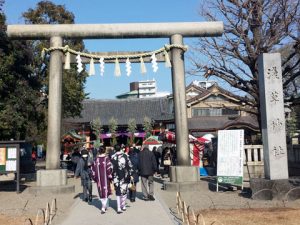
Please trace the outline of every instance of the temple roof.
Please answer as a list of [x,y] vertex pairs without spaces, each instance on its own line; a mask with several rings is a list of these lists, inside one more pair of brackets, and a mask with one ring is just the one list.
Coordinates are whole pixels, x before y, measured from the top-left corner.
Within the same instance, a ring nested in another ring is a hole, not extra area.
[[88,123],[97,118],[100,118],[102,125],[109,125],[109,120],[113,117],[118,120],[118,125],[127,125],[130,118],[134,118],[137,124],[143,124],[144,117],[146,116],[151,119],[158,121],[170,120],[174,119],[174,115],[170,111],[169,103],[169,99],[165,97],[161,98],[154,98],[132,99],[103,100],[84,100],[82,104],[83,104],[83,109],[81,113],[81,117],[69,118],[64,120],[65,122],[74,123]]

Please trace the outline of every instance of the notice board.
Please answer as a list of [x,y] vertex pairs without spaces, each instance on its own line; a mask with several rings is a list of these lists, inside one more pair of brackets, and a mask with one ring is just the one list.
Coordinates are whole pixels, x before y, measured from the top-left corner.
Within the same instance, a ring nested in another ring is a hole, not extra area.
[[16,190],[17,188],[17,192],[19,192],[19,181],[20,173],[19,169],[20,161],[20,153],[19,155],[20,149],[20,142],[8,141],[9,142],[0,141],[0,174],[15,173],[16,173],[17,177],[16,179],[17,185]]
[[219,183],[226,183],[239,186],[243,186],[243,171],[244,149],[244,130],[219,130],[218,133],[218,146],[217,169],[217,190]]

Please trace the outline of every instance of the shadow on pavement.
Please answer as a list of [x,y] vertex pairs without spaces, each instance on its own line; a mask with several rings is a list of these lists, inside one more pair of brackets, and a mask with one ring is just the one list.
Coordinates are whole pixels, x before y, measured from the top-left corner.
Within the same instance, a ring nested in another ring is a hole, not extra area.
[[[1,181],[0,184],[0,191],[9,192],[16,192],[17,188],[17,184],[16,181],[12,180],[13,181]],[[28,186],[24,184],[21,184],[20,182],[20,188],[19,186],[20,193],[24,191]]]

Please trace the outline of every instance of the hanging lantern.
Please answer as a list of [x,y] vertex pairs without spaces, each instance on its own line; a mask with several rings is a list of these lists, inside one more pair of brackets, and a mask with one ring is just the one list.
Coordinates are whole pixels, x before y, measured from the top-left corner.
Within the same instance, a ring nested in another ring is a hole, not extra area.
[[143,74],[145,74],[147,72],[146,67],[144,61],[142,57],[140,57],[140,62],[141,66],[140,64],[141,72]]
[[119,63],[118,58],[116,58],[115,63],[115,73],[114,71],[115,75],[116,76],[118,77],[121,76],[121,72]]
[[92,57],[90,61],[89,76],[94,75],[95,75],[95,71],[94,60]]

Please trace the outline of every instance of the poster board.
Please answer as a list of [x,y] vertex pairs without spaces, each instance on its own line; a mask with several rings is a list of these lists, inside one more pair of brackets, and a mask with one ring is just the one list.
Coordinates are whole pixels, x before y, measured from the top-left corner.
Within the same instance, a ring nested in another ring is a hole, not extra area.
[[218,183],[225,183],[238,186],[243,186],[243,171],[244,149],[244,130],[219,130],[218,133],[218,145],[217,168],[217,192],[218,190]]
[[17,181],[17,185],[16,189],[18,193],[19,191],[19,184],[20,172],[19,174],[20,156],[19,154],[20,150],[20,144],[16,142],[5,142],[1,141],[0,144],[0,174],[15,173],[17,174],[16,183]]

